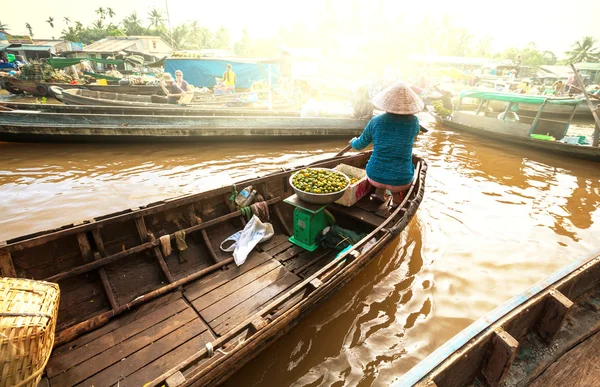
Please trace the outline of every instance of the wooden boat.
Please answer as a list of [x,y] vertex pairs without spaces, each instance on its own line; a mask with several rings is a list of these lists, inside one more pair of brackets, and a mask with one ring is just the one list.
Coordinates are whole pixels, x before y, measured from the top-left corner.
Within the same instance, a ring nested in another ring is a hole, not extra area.
[[288,139],[312,137],[341,137],[350,138],[361,133],[368,121],[349,118],[315,117],[308,118],[277,116],[258,116],[250,117],[228,116],[185,116],[145,115],[75,114],[49,113],[30,111],[0,111],[0,141],[13,142],[100,142],[205,141],[230,141],[237,138],[252,139]]
[[[557,99],[548,97],[489,92],[469,92],[469,98],[478,98],[480,102],[476,111],[462,111],[460,101],[450,116],[444,117],[437,115],[432,107],[428,106],[428,111],[433,115],[437,122],[455,130],[468,132],[499,140],[503,142],[538,149],[544,151],[596,161],[600,161],[600,148],[587,145],[573,145],[558,141],[566,137],[574,112],[582,100],[564,99]],[[493,101],[506,103],[504,117],[509,116],[513,105],[525,103],[536,104],[539,108],[536,118],[521,117],[519,121],[511,121],[498,118],[498,113],[488,111],[487,107]],[[551,120],[543,116],[546,107],[554,104],[571,107],[571,116],[564,120]],[[531,138],[533,135],[546,135],[553,136],[557,141],[550,141]]]
[[149,95],[158,94],[163,94],[162,90],[160,86],[146,85],[120,85],[116,84],[102,85],[93,85],[89,84],[83,85],[76,85],[41,82],[25,80],[9,77],[0,77],[1,86],[13,94],[21,94],[26,93],[37,96],[51,96],[50,87],[56,87],[74,89],[85,89],[95,91],[100,91],[115,92],[125,94]]
[[[61,291],[54,349],[46,368],[42,385],[57,386],[164,386],[171,386],[212,385],[221,382],[293,327],[321,301],[350,280],[366,265],[392,243],[413,217],[423,197],[427,164],[415,156],[415,179],[403,203],[397,209],[371,204],[368,195],[353,206],[327,205],[338,225],[367,235],[339,256],[338,251],[320,247],[310,252],[290,243],[294,207],[281,201],[295,199],[288,179],[296,169],[286,170],[221,188],[151,204],[0,242],[0,271],[1,276],[37,279],[58,283]],[[237,268],[230,254],[218,248],[223,240],[244,227],[246,221],[241,212],[230,205],[232,191],[252,184],[268,207],[275,235],[252,252],[244,264]],[[313,167],[332,168],[341,163],[364,169],[371,152],[349,156],[336,157],[313,163]],[[184,231],[187,248],[183,257],[175,247],[175,232]],[[174,246],[170,255],[163,254],[160,238],[168,235]]]
[[434,352],[394,383],[394,387],[424,386],[433,387],[483,386],[595,386],[600,378],[600,370],[598,366],[598,348],[600,341],[600,250],[585,258],[573,262],[510,300],[468,327]]
[[[82,89],[65,89],[54,87],[51,90],[55,98],[66,104],[77,105],[112,106],[132,106],[158,108],[172,108],[176,106],[212,108],[224,108],[229,109],[234,106],[227,106],[239,104],[229,96],[215,97],[210,96],[204,97],[197,97],[198,102],[194,102],[181,105],[154,103],[151,97],[146,95],[135,95],[98,91],[93,91]],[[298,103],[274,103],[273,108],[277,110],[289,109],[298,110],[302,106]],[[253,107],[253,109],[268,110],[267,106],[261,107]]]
[[[269,116],[292,117],[300,117],[300,111],[284,110],[266,110],[251,108],[225,108],[185,106],[187,107],[173,106],[156,108],[132,106],[105,106],[83,105],[46,104],[38,103],[26,103],[7,101],[0,101],[0,110],[5,109],[33,111],[52,113],[71,114],[100,114],[123,115],[151,115],[192,116]],[[325,112],[321,112],[320,117],[351,118],[351,114],[337,114]]]

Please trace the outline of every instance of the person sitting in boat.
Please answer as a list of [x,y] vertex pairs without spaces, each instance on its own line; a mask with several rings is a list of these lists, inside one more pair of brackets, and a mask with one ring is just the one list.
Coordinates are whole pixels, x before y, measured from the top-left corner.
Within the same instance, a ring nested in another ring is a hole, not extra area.
[[560,96],[563,92],[565,85],[563,81],[562,80],[558,80],[552,84],[551,89],[554,90],[554,94],[557,96]]
[[412,161],[412,153],[414,141],[421,128],[416,114],[424,108],[424,103],[406,83],[398,82],[382,91],[373,98],[372,103],[375,108],[386,112],[371,119],[359,138],[351,139],[350,144],[353,149],[361,150],[373,143],[373,152],[366,168],[368,180],[376,189],[373,199],[381,201],[385,200],[385,191],[388,190],[392,193],[393,205],[397,206],[401,203],[414,178],[414,167]]
[[236,74],[232,71],[232,67],[231,63],[226,65],[226,70],[223,74],[223,78],[222,76],[221,81],[223,83],[223,87],[225,88],[232,93],[235,92],[236,76]]
[[176,70],[175,73],[175,83],[184,93],[188,93],[192,91],[190,86],[187,81],[186,82],[183,78],[183,74],[181,70]]
[[156,103],[160,103],[177,104],[180,98],[185,94],[177,85],[172,77],[170,73],[164,73],[160,85],[166,95],[163,97],[153,95],[151,98],[152,102]]

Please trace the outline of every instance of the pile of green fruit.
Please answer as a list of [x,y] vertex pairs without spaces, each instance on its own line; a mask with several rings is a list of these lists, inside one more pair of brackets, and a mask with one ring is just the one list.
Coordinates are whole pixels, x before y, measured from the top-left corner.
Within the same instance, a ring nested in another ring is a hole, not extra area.
[[437,114],[442,117],[445,117],[450,116],[452,112],[444,107],[441,101],[437,100],[439,101],[433,101],[433,106],[436,113]]
[[317,169],[312,169],[308,168],[300,171],[293,176],[292,181],[293,186],[300,191],[317,194],[325,194],[338,192],[344,189],[348,186],[348,181],[346,177],[339,172]]

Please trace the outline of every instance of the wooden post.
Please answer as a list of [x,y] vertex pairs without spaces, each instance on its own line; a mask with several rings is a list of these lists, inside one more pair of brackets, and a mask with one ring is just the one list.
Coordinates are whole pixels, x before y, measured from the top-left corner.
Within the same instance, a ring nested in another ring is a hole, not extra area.
[[[531,135],[534,131],[537,124],[540,118],[546,103],[546,101],[545,99],[543,103],[542,103],[530,128],[529,135]],[[506,113],[505,111],[505,117],[503,118],[506,118]]]
[[[101,259],[100,254],[96,252],[97,253],[92,253],[91,247],[85,233],[82,232],[77,234],[77,238],[81,253],[84,259],[87,263]],[[118,304],[104,268],[103,266],[97,270],[104,290],[110,305],[112,309],[118,308]]]
[[[163,273],[167,279],[169,283],[175,282],[166,263],[162,253],[158,246],[153,246],[153,253],[158,262]],[[141,240],[141,242],[146,242],[149,240],[148,233],[143,216],[135,219],[136,227]]]
[[[0,253],[0,276],[7,277],[17,277],[13,262],[10,253],[6,252],[2,252],[4,253]],[[7,244],[6,242],[0,242],[0,247]]]
[[599,147],[600,127],[600,119],[589,98],[588,94],[576,68],[571,63],[571,68],[573,69],[575,77],[578,83],[579,84],[587,102],[589,108],[594,118],[596,125],[593,136],[593,147]]
[[482,370],[482,373],[488,384],[493,387],[500,386],[517,354],[519,343],[510,334],[500,328],[499,330],[495,331],[491,339],[491,346],[488,357]]
[[543,339],[547,342],[551,342],[562,326],[568,312],[573,305],[573,302],[556,289],[552,289],[548,294],[543,314],[538,322],[538,333],[542,339]]
[[481,99],[479,104],[478,107],[477,112],[476,110],[476,114],[477,116],[480,112],[484,102],[484,99]]
[[568,120],[565,125],[565,128],[563,132],[563,138],[565,137],[568,131],[568,129],[572,120],[573,119],[575,114],[578,107],[578,105],[575,105],[573,110]]
[[[505,121],[506,119],[506,117],[513,103],[511,102],[509,102],[504,112],[503,119],[501,120]],[[532,123],[532,127],[533,129],[533,124]],[[530,133],[531,131],[532,129],[530,129]],[[534,122],[535,124],[535,121]]]

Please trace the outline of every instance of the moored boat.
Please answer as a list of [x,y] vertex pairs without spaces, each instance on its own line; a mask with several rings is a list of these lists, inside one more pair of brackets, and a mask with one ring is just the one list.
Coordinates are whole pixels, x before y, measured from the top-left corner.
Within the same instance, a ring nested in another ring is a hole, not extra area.
[[[0,271],[2,276],[35,279],[58,283],[61,291],[54,349],[45,369],[43,384],[51,387],[76,385],[113,386],[212,385],[221,382],[292,328],[329,294],[340,289],[376,256],[392,243],[413,217],[423,197],[427,164],[415,156],[415,179],[401,205],[394,210],[385,204],[373,206],[367,195],[352,207],[330,204],[326,206],[339,226],[361,233],[361,239],[343,253],[324,246],[310,252],[289,241],[293,233],[295,205],[303,205],[311,211],[318,210],[297,200],[288,180],[298,168],[279,172],[216,189],[89,219],[52,230],[34,233],[0,243]],[[231,192],[250,185],[257,191],[260,207],[268,209],[275,236],[258,246],[241,266],[235,265],[231,254],[219,249],[221,242],[245,225],[246,220],[230,201]],[[333,168],[340,163],[364,169],[371,152],[316,161],[311,167]],[[179,251],[177,240],[185,240],[187,248]],[[173,243],[173,251],[165,251],[166,239]]]
[[0,111],[0,141],[15,142],[126,142],[179,141],[230,141],[236,138],[253,139],[290,139],[304,137],[352,137],[360,134],[369,121],[350,118],[318,117],[307,118],[278,116],[254,116],[250,117],[230,116],[184,116],[152,115],[70,114],[37,112],[33,111]]
[[[452,114],[444,117],[436,114],[433,108],[428,105],[427,110],[433,115],[437,122],[455,130],[468,132],[516,145],[533,148],[552,153],[571,156],[600,162],[600,148],[596,146],[584,145],[577,145],[582,140],[577,136],[572,136],[568,140],[576,143],[567,143],[567,134],[573,117],[582,100],[555,98],[491,92],[469,92],[461,94],[461,98],[477,98],[480,102],[476,111],[462,111],[460,100]],[[571,115],[563,120],[552,120],[543,116],[546,107],[554,105],[566,106],[571,109]],[[538,112],[535,118],[523,117],[516,119],[510,119],[513,109],[524,103],[538,105]],[[504,113],[491,112],[488,108],[492,102],[505,103]]]
[[588,256],[571,263],[494,310],[468,327],[435,351],[395,382],[394,387],[426,386],[431,387],[486,386],[588,386],[597,385],[600,378],[600,371],[597,366],[600,335],[600,250]]
[[84,89],[94,91],[99,91],[114,92],[124,94],[149,95],[157,94],[162,95],[162,89],[157,85],[122,85],[114,84],[110,85],[74,84],[64,84],[43,82],[28,80],[22,80],[10,77],[0,77],[1,86],[13,94],[21,94],[26,93],[37,96],[52,96],[50,91],[51,87],[56,87],[72,89]]
[[[224,95],[223,96],[201,95],[195,97],[195,102],[177,105],[171,104],[153,102],[152,97],[147,95],[136,95],[124,94],[112,92],[94,91],[82,89],[66,89],[54,87],[51,90],[54,97],[65,104],[80,105],[109,106],[133,106],[155,108],[189,107],[208,108],[226,108],[250,106],[253,104],[239,100],[240,97]],[[289,103],[273,103],[272,108],[277,110],[290,109],[299,110],[301,105],[298,103]],[[251,107],[258,110],[268,110],[268,106]]]

